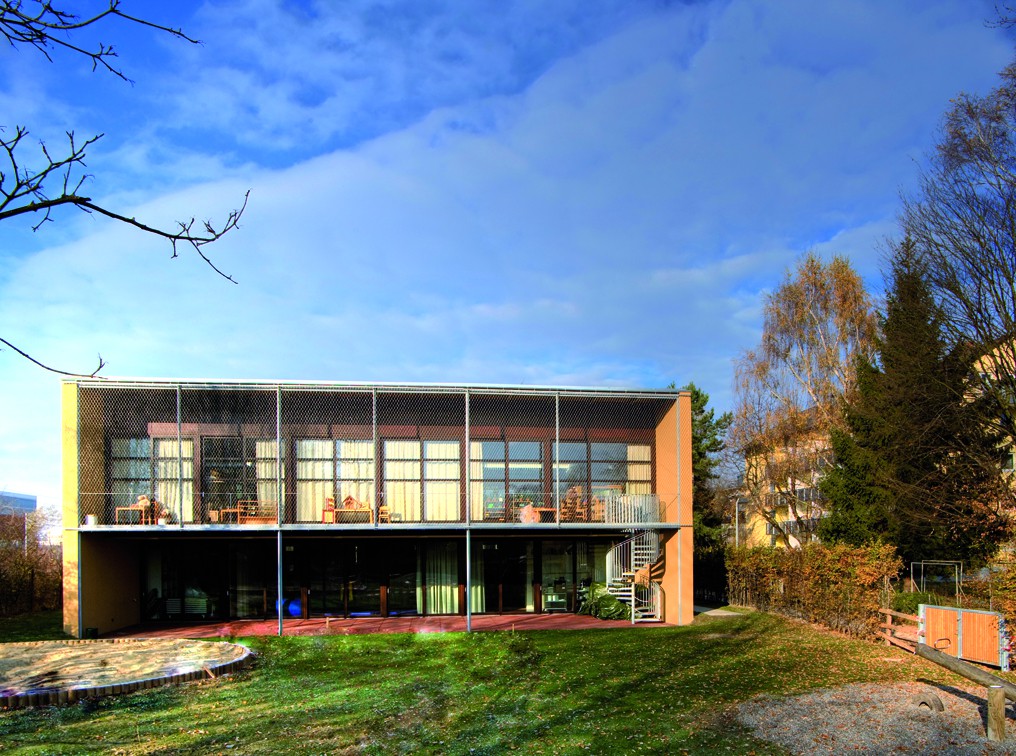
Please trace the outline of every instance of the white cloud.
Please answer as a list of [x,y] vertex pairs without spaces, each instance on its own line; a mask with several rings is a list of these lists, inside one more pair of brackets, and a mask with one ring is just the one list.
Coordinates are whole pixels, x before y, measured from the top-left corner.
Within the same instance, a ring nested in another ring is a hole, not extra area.
[[[696,381],[722,409],[729,398],[730,361],[758,338],[760,298],[808,248],[851,255],[870,282],[878,278],[874,242],[892,231],[897,189],[913,181],[914,157],[926,148],[947,98],[961,88],[985,88],[1009,55],[1008,45],[963,4],[831,4],[739,2],[638,14],[614,8],[570,38],[563,58],[538,44],[514,59],[458,17],[420,20],[371,38],[355,10],[314,20],[306,45],[293,38],[279,4],[249,1],[203,21],[232,53],[230,72],[248,57],[262,55],[245,80],[195,75],[187,103],[169,121],[206,114],[205,126],[239,131],[205,146],[189,143],[178,156],[179,172],[162,192],[149,169],[174,170],[167,132],[150,121],[133,141],[105,155],[125,172],[108,178],[114,200],[152,222],[223,216],[250,186],[253,195],[241,228],[209,249],[217,264],[241,281],[238,287],[223,281],[186,250],[170,262],[168,246],[97,217],[77,219],[82,236],[31,255],[0,257],[0,318],[5,332],[59,366],[89,370],[99,350],[110,362],[109,374],[181,377],[460,381],[507,383],[659,386]],[[369,117],[365,97],[352,89],[329,127],[331,103],[302,89],[354,64],[363,66],[385,109],[418,84],[416,109],[405,127],[384,133],[388,111],[366,126],[379,136],[290,165],[264,166],[266,153],[231,153],[246,140],[306,140],[308,152],[348,119]],[[23,378],[24,365],[0,353],[0,376],[24,396],[0,404],[12,436],[37,439],[47,476],[53,467],[54,390]],[[0,486],[36,465],[17,444],[0,450]],[[335,41],[348,32],[362,58],[347,61]],[[430,57],[434,67],[408,79],[413,62]],[[473,78],[456,88],[446,79],[460,67]],[[420,27],[433,38],[398,49]],[[228,37],[229,16],[252,21]],[[483,89],[488,57],[495,82]],[[260,116],[253,122],[239,120],[245,108]],[[374,70],[390,52],[391,69]],[[610,35],[601,27],[621,18]],[[460,37],[440,37],[446,25]]]

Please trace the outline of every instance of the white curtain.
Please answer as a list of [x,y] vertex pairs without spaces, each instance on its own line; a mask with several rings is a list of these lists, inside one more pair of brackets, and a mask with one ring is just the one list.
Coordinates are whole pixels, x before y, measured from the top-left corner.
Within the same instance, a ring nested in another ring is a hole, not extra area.
[[625,492],[631,494],[651,494],[651,449],[650,445],[629,444],[627,451],[628,462],[627,469],[627,482]]
[[157,501],[164,505],[171,513],[173,517],[183,522],[193,522],[193,466],[194,444],[193,439],[181,439],[179,445],[176,438],[154,439],[154,464],[156,480],[153,493]]
[[320,522],[326,498],[330,497],[335,498],[334,483],[334,442],[329,439],[307,439],[297,441],[297,509],[296,516],[298,522]]
[[278,494],[278,477],[285,476],[285,463],[284,458],[281,472],[278,471],[277,458],[277,440],[255,440],[256,482],[257,497],[259,504],[258,514],[262,516],[272,516],[277,512]]
[[422,510],[422,502],[420,481],[421,475],[421,445],[419,441],[411,440],[386,440],[385,444],[384,485],[385,501],[393,521],[417,522],[421,520]]
[[424,445],[424,509],[427,521],[460,521],[460,445],[458,441],[427,441]]
[[476,613],[486,611],[485,594],[484,569],[484,563],[482,551],[479,544],[474,542],[472,545],[471,572],[470,579],[471,585],[469,595],[471,612]]

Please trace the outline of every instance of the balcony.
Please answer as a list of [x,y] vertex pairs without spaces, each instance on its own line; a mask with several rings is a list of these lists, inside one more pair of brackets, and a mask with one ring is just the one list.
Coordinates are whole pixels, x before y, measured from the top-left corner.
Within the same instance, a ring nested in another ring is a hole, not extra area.
[[376,505],[349,497],[336,505],[327,502],[315,508],[300,504],[294,494],[287,494],[283,509],[273,500],[243,499],[206,505],[199,501],[183,507],[145,496],[127,501],[110,493],[81,495],[79,524],[84,530],[147,531],[172,529],[233,530],[273,530],[280,527],[313,531],[438,528],[462,528],[466,526],[499,529],[555,528],[561,526],[582,526],[630,529],[655,527],[668,523],[668,511],[673,512],[656,494],[615,493],[602,496],[522,497],[464,503],[452,509],[441,503],[402,501]]

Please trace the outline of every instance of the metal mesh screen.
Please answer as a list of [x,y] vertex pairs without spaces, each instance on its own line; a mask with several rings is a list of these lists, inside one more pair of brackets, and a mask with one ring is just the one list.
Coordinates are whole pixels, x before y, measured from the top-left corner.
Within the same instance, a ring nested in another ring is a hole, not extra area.
[[673,403],[672,397],[491,389],[228,385],[79,384],[78,418],[80,515],[102,525],[246,525],[311,524],[382,528],[403,525],[446,527],[451,523],[525,527],[543,524],[628,524],[661,521],[659,428],[662,416]]
[[284,442],[296,464],[285,478],[285,521],[295,523],[348,524],[369,524],[375,522],[376,484],[376,454],[373,423],[373,391],[346,391],[283,389],[280,415]]
[[123,386],[101,386],[80,388],[78,408],[78,463],[79,513],[81,521],[99,524],[152,524],[167,517],[166,511],[180,501],[179,492],[163,484],[176,477],[180,457],[177,440],[176,389],[142,389]]
[[272,524],[278,522],[279,498],[279,473],[285,474],[287,456],[285,446],[278,448],[277,391],[274,387],[182,387],[181,392],[181,432],[193,448],[193,463],[190,467],[190,482],[184,480],[179,518],[184,523]]

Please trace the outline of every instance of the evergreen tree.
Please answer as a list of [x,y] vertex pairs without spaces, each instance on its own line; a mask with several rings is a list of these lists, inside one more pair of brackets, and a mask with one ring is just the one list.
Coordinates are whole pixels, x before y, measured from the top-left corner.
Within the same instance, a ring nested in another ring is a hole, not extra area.
[[724,439],[732,419],[731,413],[726,412],[717,417],[714,410],[708,407],[709,395],[692,382],[681,389],[691,393],[692,417],[693,524],[694,542],[694,569],[696,590],[704,597],[717,596],[725,590],[726,584],[724,562],[724,508],[721,494],[717,490],[719,454],[724,448]]
[[911,241],[906,239],[892,251],[890,288],[878,343],[878,362],[860,359],[857,369],[858,390],[856,400],[845,409],[846,428],[831,435],[836,465],[822,481],[822,491],[829,501],[830,514],[819,527],[822,539],[857,544],[879,540],[895,544],[904,560],[953,559],[978,562],[991,555],[1007,531],[998,511],[1001,492],[995,489],[999,439],[988,430],[981,399],[970,391],[969,379],[975,355],[948,348],[942,333],[941,314],[935,303]]

